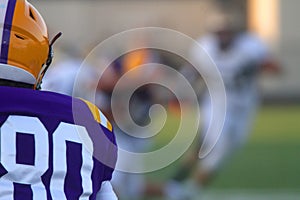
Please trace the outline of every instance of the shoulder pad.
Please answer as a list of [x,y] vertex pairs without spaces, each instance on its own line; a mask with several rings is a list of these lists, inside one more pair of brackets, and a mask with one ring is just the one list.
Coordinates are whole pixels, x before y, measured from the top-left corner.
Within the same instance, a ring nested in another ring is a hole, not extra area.
[[93,115],[94,119],[100,124],[106,128],[110,131],[112,132],[112,126],[111,124],[107,119],[103,113],[99,110],[97,106],[90,102],[84,99],[80,98],[79,99],[81,100],[86,104]]

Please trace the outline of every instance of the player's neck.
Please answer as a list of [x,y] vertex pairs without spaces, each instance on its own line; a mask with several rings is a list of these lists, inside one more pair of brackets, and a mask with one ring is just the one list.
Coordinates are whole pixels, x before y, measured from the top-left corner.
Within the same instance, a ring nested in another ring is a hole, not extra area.
[[33,89],[34,86],[31,84],[24,83],[20,82],[12,81],[10,80],[0,79],[0,86],[7,86],[11,87],[26,88]]

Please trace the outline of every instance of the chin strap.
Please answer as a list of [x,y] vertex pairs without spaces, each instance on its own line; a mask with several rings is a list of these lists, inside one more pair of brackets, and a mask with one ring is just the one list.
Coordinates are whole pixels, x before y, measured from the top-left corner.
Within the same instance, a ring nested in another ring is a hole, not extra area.
[[53,49],[53,45],[56,41],[57,39],[61,37],[62,33],[63,32],[58,32],[60,33],[57,33],[51,41],[49,45],[49,50],[48,57],[39,74],[37,78],[37,83],[36,81],[35,88],[36,90],[40,90],[41,89],[42,79],[44,75],[48,69],[52,62],[54,54]]

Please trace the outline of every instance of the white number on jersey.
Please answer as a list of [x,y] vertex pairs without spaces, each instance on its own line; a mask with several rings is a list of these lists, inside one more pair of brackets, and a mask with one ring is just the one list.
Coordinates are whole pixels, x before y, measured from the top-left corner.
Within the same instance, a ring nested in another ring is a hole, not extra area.
[[[13,183],[17,183],[30,185],[33,195],[33,200],[47,199],[45,186],[43,185],[41,177],[47,170],[49,166],[48,160],[49,156],[49,149],[48,132],[42,122],[37,117],[19,116],[9,116],[0,129],[0,139],[1,145],[0,162],[7,171],[8,173],[0,178],[1,193],[0,194],[0,200],[13,199],[14,189]],[[92,142],[85,127],[61,122],[53,134],[53,174],[50,183],[50,192],[53,199],[66,199],[64,192],[64,179],[67,173],[66,142],[67,141],[83,144],[81,139],[84,138],[84,143],[81,154],[83,163],[80,173],[82,177],[82,187],[83,191],[80,197],[81,200],[88,199],[92,192],[92,183],[91,176],[93,167],[92,148]],[[17,149],[16,138],[18,133],[33,135],[35,141],[34,146],[35,154],[34,161],[34,165],[20,164],[16,163],[17,153]]]

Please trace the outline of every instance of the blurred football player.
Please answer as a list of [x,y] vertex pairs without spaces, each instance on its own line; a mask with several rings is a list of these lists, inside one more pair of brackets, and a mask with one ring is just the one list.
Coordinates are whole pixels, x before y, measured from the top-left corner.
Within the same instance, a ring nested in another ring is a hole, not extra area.
[[44,76],[42,86],[42,90],[46,90],[68,95],[75,97],[78,97],[93,101],[93,89],[98,81],[97,71],[93,67],[88,64],[83,62],[81,49],[74,45],[65,45],[64,48],[61,48],[61,58],[55,63],[53,63],[51,67]]
[[[155,53],[147,49],[141,49],[126,54],[123,56],[115,60],[105,71],[99,82],[96,101],[101,102],[101,108],[107,115],[114,124],[115,132],[119,149],[124,149],[131,152],[146,152],[150,145],[150,140],[146,140],[139,137],[143,134],[147,134],[146,131],[142,133],[136,130],[124,119],[123,123],[126,125],[127,130],[130,130],[130,135],[122,130],[114,120],[111,108],[111,99],[114,88],[118,80],[129,71],[148,63],[154,62],[157,57]],[[147,183],[144,174],[137,174],[126,172],[116,170],[112,179],[112,183],[119,197],[123,199],[130,200],[141,199],[147,195],[146,187]],[[140,124],[147,124],[148,122],[147,113],[153,101],[153,96],[150,85],[146,85],[137,90],[131,99],[129,108],[134,120]],[[133,162],[130,156],[122,156],[122,158],[118,160],[117,167],[120,168],[130,169],[134,166],[142,167],[144,163],[142,162]],[[124,94],[129,92],[132,86],[135,86],[143,76],[138,72],[134,71],[130,75],[131,81],[124,84],[121,90]],[[119,111],[119,115],[122,116],[124,111],[124,104],[125,100],[122,98],[118,98]],[[149,70],[147,74],[147,78],[152,77],[154,73],[153,70]]]
[[[198,41],[201,46],[213,60],[220,72],[225,86],[226,98],[226,113],[224,126],[216,145],[206,158],[200,161],[200,165],[198,177],[198,181],[203,185],[207,184],[226,160],[246,142],[259,102],[258,85],[258,78],[259,72],[265,68],[269,68],[274,61],[270,55],[267,47],[258,37],[251,33],[243,31],[241,27],[240,17],[232,13],[223,12],[218,15],[214,16],[210,29],[211,33],[203,37]],[[205,93],[202,103],[203,118],[202,133],[205,134],[210,122],[212,109],[209,92]],[[201,60],[199,60],[199,53],[196,49],[192,49],[192,56],[201,65]],[[214,135],[202,135],[203,138],[207,136],[207,142],[211,142],[211,144],[204,144],[211,146],[214,142],[210,138],[215,138]],[[274,64],[272,64],[274,69],[278,67]]]
[[1,98],[0,119],[0,199],[37,199],[83,199],[116,200],[117,198],[110,183],[117,156],[117,150],[113,130],[111,125],[96,106],[84,100],[56,93],[38,91],[43,77],[52,60],[52,45],[60,35],[60,33],[49,43],[47,29],[43,19],[37,10],[25,0],[9,0],[0,2],[0,37],[1,42],[0,57],[0,94]]
[[[263,67],[276,69],[277,65],[274,64],[264,43],[254,35],[250,33],[240,30],[241,26],[240,17],[228,12],[222,10],[214,15],[207,21],[209,24],[209,33],[198,40],[200,45],[211,58],[220,72],[225,86],[226,96],[226,113],[225,122],[219,138],[217,137],[218,133],[214,133],[210,135],[205,134],[209,126],[213,109],[209,92],[205,92],[202,103],[202,127],[201,142],[204,141],[204,148],[215,146],[211,152],[204,158],[198,161],[195,160],[187,162],[199,162],[193,178],[197,180],[190,181],[183,187],[180,182],[184,175],[183,174],[188,172],[193,165],[187,163],[179,170],[174,179],[167,184],[166,189],[166,194],[173,199],[180,199],[179,195],[173,195],[180,192],[180,190],[185,190],[189,196],[196,195],[201,187],[207,185],[215,176],[225,162],[229,161],[231,156],[245,143],[259,103],[258,88],[258,75]],[[207,66],[203,60],[202,51],[197,44],[191,49],[191,59],[203,67]],[[199,148],[195,154],[198,155]]]

